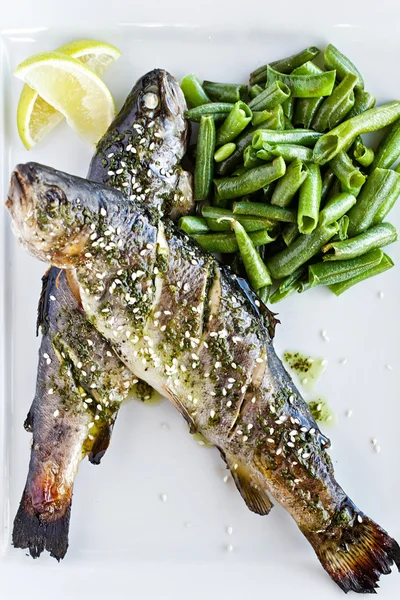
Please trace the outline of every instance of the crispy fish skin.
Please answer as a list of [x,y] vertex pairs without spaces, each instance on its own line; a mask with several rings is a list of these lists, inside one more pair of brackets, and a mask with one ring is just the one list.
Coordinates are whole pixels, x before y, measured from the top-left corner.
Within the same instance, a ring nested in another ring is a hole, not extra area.
[[[64,557],[68,544],[68,533],[73,484],[80,462],[86,455],[93,464],[98,464],[107,449],[120,404],[127,396],[137,380],[118,358],[112,349],[84,317],[73,272],[65,273],[53,266],[43,279],[43,290],[39,307],[38,324],[43,334],[39,357],[36,394],[26,422],[27,429],[33,432],[33,443],[27,483],[14,525],[13,543],[16,548],[28,548],[34,558],[45,549],[58,560]],[[173,77],[157,68],[139,79],[116,118],[99,144],[89,170],[88,178],[122,190],[132,200],[136,193],[144,197],[155,214],[165,212],[174,216],[185,214],[193,208],[190,176],[178,165],[185,151],[189,134],[188,125],[183,116],[186,106],[182,92]],[[146,190],[149,186],[157,192],[150,197]]]
[[[260,514],[267,514],[272,506],[269,493],[286,508],[313,547],[323,567],[344,591],[374,592],[380,575],[389,573],[394,561],[400,569],[400,549],[397,543],[378,525],[358,509],[335,480],[332,463],[326,451],[329,443],[316,424],[307,406],[275,353],[266,317],[262,318],[232,274],[170,223],[158,220],[140,203],[127,205],[119,193],[34,163],[17,166],[13,175],[7,203],[21,242],[30,253],[63,267],[75,267],[84,309],[89,319],[112,345],[122,360],[133,372],[169,398],[190,424],[192,431],[199,431],[218,448],[231,471],[237,486],[250,509]],[[116,247],[102,252],[92,246],[91,230],[99,236],[115,231]],[[29,228],[24,227],[26,213],[32,216]],[[135,301],[131,304],[125,300],[127,296]],[[52,200],[56,188],[57,202]]]

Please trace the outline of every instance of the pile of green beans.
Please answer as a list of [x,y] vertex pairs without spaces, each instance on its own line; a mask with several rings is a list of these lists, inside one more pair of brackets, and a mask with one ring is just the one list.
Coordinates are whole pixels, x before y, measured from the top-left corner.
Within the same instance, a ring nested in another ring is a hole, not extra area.
[[[184,77],[181,84],[188,106],[185,117],[199,124],[194,167],[194,196],[199,203],[196,216],[184,216],[179,222],[180,227],[207,251],[217,253],[220,259],[231,264],[236,273],[245,277],[263,302],[278,302],[294,292],[303,292],[315,286],[326,285],[337,296],[356,284],[391,268],[394,262],[381,249],[397,240],[397,232],[394,226],[384,221],[400,194],[400,166],[395,167],[400,158],[400,100],[376,107],[376,98],[364,88],[364,78],[351,60],[330,43],[323,54],[314,46],[288,57],[265,64],[251,72],[249,86],[239,83],[201,82],[194,74]],[[384,130],[384,134],[376,148],[364,142],[362,134]],[[319,65],[312,62],[320,54]]]

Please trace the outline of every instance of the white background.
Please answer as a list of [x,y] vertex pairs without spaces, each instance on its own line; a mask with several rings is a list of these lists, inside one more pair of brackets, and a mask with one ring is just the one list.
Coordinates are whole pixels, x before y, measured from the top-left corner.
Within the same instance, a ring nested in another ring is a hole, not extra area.
[[[9,546],[9,530],[25,480],[29,451],[29,436],[21,427],[33,395],[36,373],[36,340],[33,329],[43,265],[25,255],[9,232],[7,215],[1,212],[4,306],[0,317],[5,340],[0,368],[4,370],[1,427],[3,450],[0,495],[3,553],[0,559],[0,599],[55,597],[59,600],[88,598],[183,599],[256,598],[286,599],[294,595],[301,600],[341,598],[342,593],[323,572],[312,551],[286,513],[276,506],[268,518],[250,514],[231,482],[223,484],[224,468],[215,450],[197,447],[180,418],[167,403],[151,409],[132,400],[121,410],[110,449],[99,468],[83,463],[77,479],[72,513],[69,555],[60,565],[44,555],[36,562]],[[6,31],[2,86],[4,127],[3,177],[6,181],[15,162],[33,159],[84,175],[92,152],[63,125],[30,155],[22,147],[15,132],[15,111],[21,84],[9,74],[26,55],[81,37],[99,37],[120,47],[124,55],[105,77],[119,106],[138,76],[156,66],[166,67],[179,77],[190,71],[213,80],[245,80],[246,74],[258,65],[308,46],[333,41],[353,58],[365,76],[366,87],[382,101],[400,97],[400,11],[396,2],[251,2],[166,2],[162,7],[124,2],[70,2],[60,5],[42,0],[35,3],[23,1],[2,8],[0,27]],[[318,385],[318,393],[330,401],[338,416],[337,424],[326,431],[333,441],[332,453],[338,480],[361,508],[400,540],[398,447],[399,399],[399,278],[397,268],[375,280],[369,281],[338,299],[323,289],[290,299],[278,306],[282,323],[277,330],[277,350],[293,349],[328,358],[329,366]],[[381,598],[394,600],[400,596],[400,575],[382,578]],[[381,454],[374,453],[370,440],[376,436],[381,446]],[[391,220],[400,227],[400,207],[395,208]],[[388,251],[400,263],[397,245]],[[133,23],[153,23],[152,27],[136,28]],[[321,330],[326,329],[331,342],[322,340]],[[174,29],[153,24],[182,24]],[[159,501],[162,493],[169,495],[166,504]],[[351,420],[344,415],[349,408],[354,411]],[[235,547],[232,553],[225,552],[229,542]],[[234,528],[233,536],[227,536],[226,527]]]

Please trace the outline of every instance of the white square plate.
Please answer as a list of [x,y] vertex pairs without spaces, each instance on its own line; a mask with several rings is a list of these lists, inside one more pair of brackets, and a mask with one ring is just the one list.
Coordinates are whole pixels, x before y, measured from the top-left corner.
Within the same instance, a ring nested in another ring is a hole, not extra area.
[[[220,599],[258,598],[311,600],[340,598],[342,593],[322,570],[312,550],[291,519],[278,505],[264,519],[249,512],[231,482],[222,483],[226,472],[216,450],[199,447],[189,436],[184,422],[168,402],[150,408],[132,400],[122,408],[115,427],[112,444],[100,467],[83,462],[76,481],[71,523],[69,552],[61,565],[44,555],[35,562],[10,546],[10,528],[24,486],[29,457],[30,437],[21,427],[34,394],[38,341],[35,337],[36,308],[44,266],[20,249],[10,231],[8,215],[0,210],[1,246],[0,288],[2,292],[0,367],[0,535],[3,551],[0,561],[0,597],[6,600],[22,597],[93,598]],[[10,30],[2,33],[1,79],[2,189],[5,198],[10,172],[16,163],[35,160],[85,177],[92,152],[64,123],[39,146],[27,154],[16,133],[15,116],[21,83],[11,76],[17,64],[32,53],[54,48],[73,39],[93,37],[112,43],[121,48],[122,56],[105,77],[119,108],[138,77],[154,67],[163,67],[179,78],[190,71],[210,80],[245,81],[253,68],[313,44],[323,48],[330,40],[351,57],[365,76],[366,88],[377,96],[379,102],[400,98],[399,60],[400,40],[390,23],[387,37],[379,28],[372,43],[369,28],[317,24],[299,17],[298,26],[274,25],[272,18],[257,19],[257,2],[254,8],[253,24],[227,28],[222,21],[212,27],[110,25],[100,30],[89,25],[58,27],[63,22],[54,15],[54,27],[42,30]],[[328,359],[328,368],[317,385],[314,396],[327,399],[337,414],[337,425],[324,429],[332,441],[332,452],[337,478],[354,501],[400,541],[398,448],[400,413],[398,390],[400,365],[399,268],[368,281],[337,298],[327,290],[316,289],[278,304],[281,322],[275,336],[279,355],[289,348]],[[381,599],[399,598],[400,578],[395,573],[381,579]],[[400,264],[400,249],[396,244],[388,252]],[[389,217],[400,227],[400,206]],[[377,438],[382,452],[375,453],[370,439]],[[324,341],[321,331],[325,329],[331,341]],[[162,493],[168,494],[168,502],[159,500]],[[234,552],[226,552],[227,543],[233,545]],[[233,526],[233,535],[228,535],[227,526]],[[345,417],[351,408],[353,417]]]

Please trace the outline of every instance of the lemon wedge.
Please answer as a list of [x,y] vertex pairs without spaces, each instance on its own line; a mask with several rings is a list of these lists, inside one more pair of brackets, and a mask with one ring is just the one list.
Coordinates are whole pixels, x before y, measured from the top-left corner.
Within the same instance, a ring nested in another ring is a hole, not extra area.
[[[17,111],[17,124],[20,137],[26,148],[30,149],[41,140],[68,115],[64,111],[60,111],[47,101],[30,85],[26,84],[22,91]],[[93,40],[78,40],[60,47],[56,52],[77,60],[93,71],[97,76],[102,76],[106,70],[120,55],[120,51],[112,45]],[[37,55],[25,61],[16,70],[16,75],[26,81],[25,77],[30,77],[27,72],[33,72],[36,62],[41,62],[41,67],[44,67],[46,53],[42,54],[39,61]],[[87,126],[75,128],[85,139],[93,140],[92,133],[87,132]],[[60,66],[59,71],[64,69],[67,77],[71,77],[71,67]],[[47,55],[53,63],[57,61],[51,59],[52,53]],[[106,94],[110,100],[110,93]],[[86,101],[90,102],[89,96]],[[69,123],[74,126],[70,120]]]

